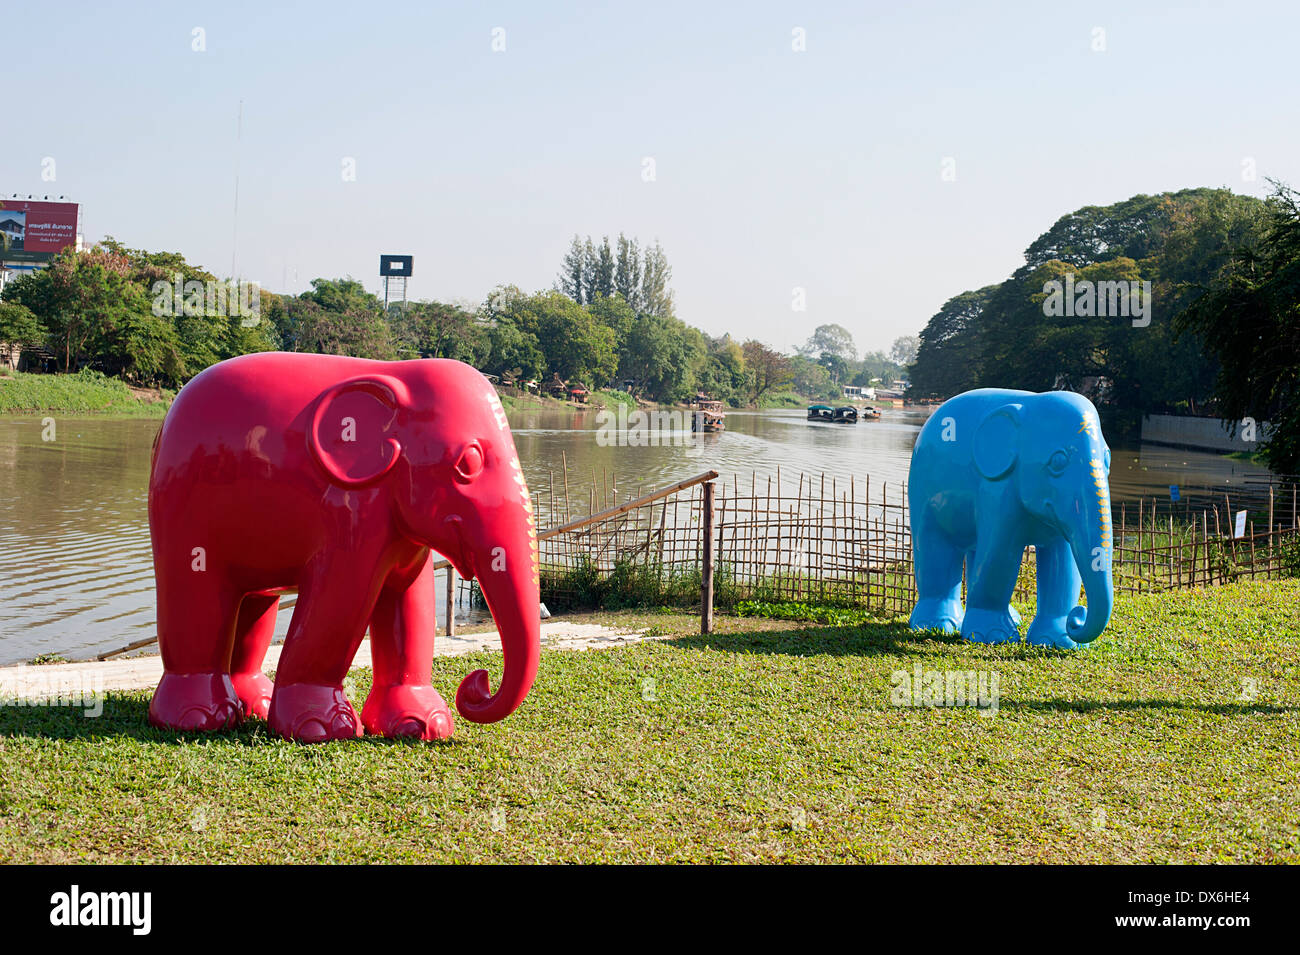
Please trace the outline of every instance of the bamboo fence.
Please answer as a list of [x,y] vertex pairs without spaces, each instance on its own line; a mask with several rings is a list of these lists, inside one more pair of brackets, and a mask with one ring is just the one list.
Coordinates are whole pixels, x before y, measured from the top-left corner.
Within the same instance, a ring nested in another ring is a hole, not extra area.
[[[712,533],[715,589],[724,605],[739,599],[806,600],[867,606],[891,614],[908,614],[916,600],[905,484],[806,473],[716,477],[707,473],[649,495],[643,487],[620,486],[614,474],[594,474],[586,492],[587,516],[574,518],[566,462],[563,473],[541,489],[547,513],[562,522],[538,536],[544,599],[577,599],[597,581],[634,574],[657,581],[683,604],[690,593],[699,602],[704,560],[705,483],[714,483]],[[1237,486],[1231,489],[1181,488],[1179,502],[1146,498],[1112,505],[1115,544],[1111,564],[1116,593],[1143,593],[1224,583],[1235,580],[1300,575],[1300,512],[1296,481]],[[1034,549],[1025,552],[1015,598],[1032,602],[1035,583]],[[1239,535],[1237,514],[1247,512]]]

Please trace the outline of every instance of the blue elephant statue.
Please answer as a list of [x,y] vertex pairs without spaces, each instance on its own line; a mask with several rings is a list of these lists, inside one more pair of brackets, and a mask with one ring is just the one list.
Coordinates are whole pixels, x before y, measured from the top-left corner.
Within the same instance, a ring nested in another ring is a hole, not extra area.
[[[1098,638],[1110,619],[1113,597],[1111,570],[1113,539],[1108,477],[1111,457],[1093,403],[1077,393],[1059,391],[1043,393],[981,388],[958,395],[940,406],[920,431],[911,460],[908,493],[914,566],[918,600],[910,619],[912,629],[942,629],[976,642],[997,643],[1020,640],[1019,616],[1010,603],[1025,548],[1034,545],[1037,565],[1037,613],[1026,634],[1029,643],[1073,650]],[[960,601],[963,560],[967,571],[966,607]],[[1077,606],[1082,584],[1088,606]]]

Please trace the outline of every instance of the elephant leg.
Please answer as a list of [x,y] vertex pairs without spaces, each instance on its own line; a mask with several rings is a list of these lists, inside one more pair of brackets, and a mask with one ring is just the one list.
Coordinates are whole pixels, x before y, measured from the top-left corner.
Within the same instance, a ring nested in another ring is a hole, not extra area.
[[981,534],[976,546],[973,562],[968,563],[968,575],[966,608],[961,630],[963,638],[977,642],[998,643],[1019,641],[1019,615],[1010,605],[1023,555],[1023,545],[998,526]]
[[946,633],[958,633],[964,620],[960,594],[962,571],[962,552],[933,528],[928,521],[922,520],[913,533],[913,551],[918,600],[909,620],[909,628],[916,630],[938,629]]
[[279,595],[249,594],[241,602],[236,623],[230,670],[232,683],[242,705],[244,717],[254,716],[266,720],[273,688],[272,681],[261,671],[265,656],[274,634],[279,603]]
[[1082,581],[1069,542],[1062,536],[1050,542],[1036,547],[1037,579],[1037,611],[1026,638],[1028,643],[1074,650],[1078,645],[1068,636],[1067,625],[1068,617],[1078,604]]
[[219,568],[192,569],[188,552],[173,568],[160,561],[154,562],[157,585],[157,627],[164,672],[149,705],[150,724],[167,729],[214,731],[237,725],[244,711],[229,676],[232,641],[240,596],[226,584]]
[[390,578],[381,592],[370,621],[371,650],[375,679],[362,711],[362,722],[367,732],[388,737],[412,737],[428,740],[449,738],[453,732],[452,715],[447,705],[430,683],[436,624],[436,605],[433,559],[429,555],[414,580]]
[[288,739],[313,742],[352,738],[361,734],[361,722],[341,686],[361,642],[378,593],[379,582],[364,578],[359,584],[357,567],[374,566],[374,555],[335,554],[305,572],[277,672],[268,713],[268,723],[272,731]]

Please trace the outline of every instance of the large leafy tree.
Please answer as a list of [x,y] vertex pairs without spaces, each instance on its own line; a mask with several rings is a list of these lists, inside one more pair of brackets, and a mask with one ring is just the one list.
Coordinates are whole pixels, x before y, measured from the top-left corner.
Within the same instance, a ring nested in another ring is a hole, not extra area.
[[614,331],[597,320],[589,311],[568,297],[556,291],[548,291],[529,296],[514,296],[504,309],[503,316],[521,332],[532,336],[544,357],[547,371],[557,374],[564,380],[578,380],[594,387],[604,386],[614,375],[618,364]]
[[949,299],[929,321],[920,334],[917,356],[910,369],[912,392],[922,397],[948,397],[974,387],[979,375],[983,347],[980,320],[984,309],[997,287],[987,286],[981,290],[963,292]]
[[[1222,190],[1200,189],[1131,198],[1108,207],[1086,207],[1061,218],[1026,249],[1024,265],[1002,283],[959,295],[947,301],[922,332],[916,358],[910,369],[913,393],[946,397],[974,387],[1006,387],[1039,390],[1066,387],[1090,391],[1110,418],[1134,426],[1140,414],[1165,410],[1198,412],[1211,395],[1216,363],[1193,334],[1177,339],[1172,319],[1223,268],[1236,244],[1259,231],[1261,202]],[[1074,282],[1150,283],[1149,313],[1137,324],[1124,315],[1049,315],[1044,307],[1044,283],[1065,280],[1069,275]]]
[[846,366],[857,360],[857,350],[851,333],[840,324],[825,324],[817,327],[804,345],[797,350],[805,357],[821,361],[825,365],[825,359],[836,359],[842,365]]
[[64,250],[44,269],[15,281],[5,291],[5,299],[28,308],[48,331],[48,339],[65,372],[90,364],[140,381],[175,380],[183,371],[174,330],[166,320],[153,315],[143,286],[131,280],[132,266],[126,254],[101,246],[84,251]]
[[488,357],[490,347],[485,327],[480,323],[474,313],[457,305],[435,302],[415,302],[402,309],[397,307],[390,312],[390,321],[394,331],[395,344],[402,357],[450,358],[478,366]]
[[787,387],[794,379],[794,374],[790,359],[757,340],[751,339],[743,344],[743,354],[745,367],[749,375],[750,392],[749,397],[751,401],[757,401],[772,392]]
[[1229,419],[1271,419],[1275,429],[1262,454],[1273,469],[1287,473],[1300,473],[1300,199],[1294,190],[1279,183],[1267,203],[1266,221],[1261,236],[1236,248],[1218,280],[1177,317],[1178,329],[1199,334],[1218,357],[1221,366],[1214,389],[1221,413]]
[[32,347],[42,343],[48,333],[34,313],[24,305],[4,301],[0,306],[0,343],[16,344],[22,347]]
[[316,278],[312,281],[310,290],[285,303],[287,313],[285,323],[291,329],[296,349],[301,351],[385,360],[396,359],[397,351],[390,326],[385,319],[382,302],[359,282],[351,278],[331,279]]
[[688,337],[686,325],[678,320],[646,313],[640,315],[630,332],[619,373],[635,382],[634,391],[658,401],[680,400],[687,397],[694,386],[691,371],[698,356],[698,341]]

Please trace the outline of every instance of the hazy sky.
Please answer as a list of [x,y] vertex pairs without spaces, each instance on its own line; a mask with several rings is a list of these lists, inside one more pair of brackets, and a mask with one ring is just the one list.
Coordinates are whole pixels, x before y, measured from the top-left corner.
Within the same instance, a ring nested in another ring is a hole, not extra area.
[[[672,264],[678,316],[712,334],[756,337],[788,350],[824,322],[843,323],[863,349],[886,348],[897,335],[914,334],[952,294],[1001,280],[1022,262],[1023,249],[1065,212],[1142,193],[1211,185],[1264,196],[1266,175],[1300,185],[1300,13],[1294,3],[809,3],[276,3],[4,3],[0,24],[7,74],[0,193],[65,195],[81,203],[87,241],[111,234],[132,247],[175,250],[220,276],[231,273],[236,167],[239,174],[237,273],[275,291],[301,292],[313,277],[352,275],[376,290],[379,253],[413,253],[412,297],[479,302],[497,284],[550,288],[573,233],[660,239]],[[806,311],[792,309],[795,288],[805,289]],[[243,100],[242,145],[235,137]]]

